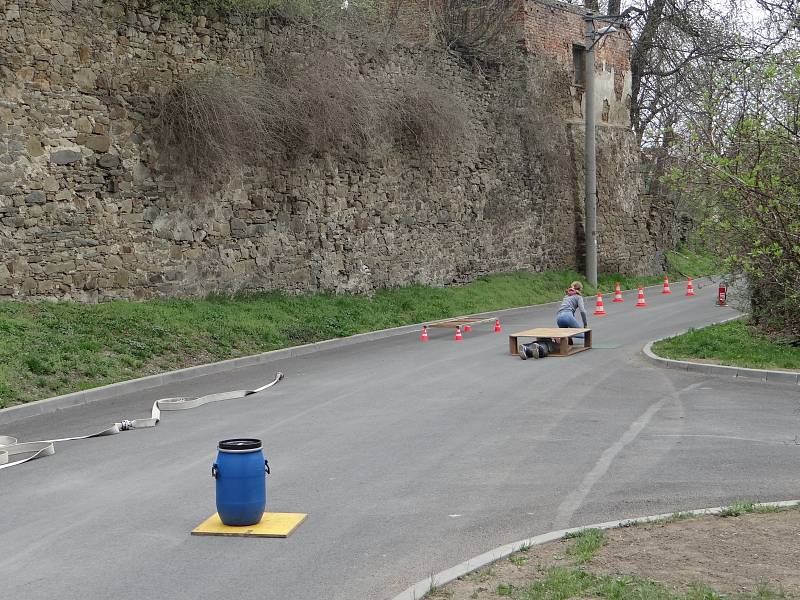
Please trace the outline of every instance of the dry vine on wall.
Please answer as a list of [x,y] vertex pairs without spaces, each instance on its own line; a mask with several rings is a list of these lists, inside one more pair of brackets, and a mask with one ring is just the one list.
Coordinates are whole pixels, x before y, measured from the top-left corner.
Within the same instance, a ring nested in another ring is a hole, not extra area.
[[382,88],[377,82],[361,81],[345,76],[345,66],[334,61],[318,61],[305,68],[276,70],[256,76],[246,77],[223,73],[199,75],[179,82],[165,92],[160,103],[158,144],[165,163],[174,171],[186,171],[196,177],[207,178],[246,166],[264,165],[276,160],[290,160],[303,156],[333,155],[353,160],[365,160],[388,145],[418,153],[442,153],[458,147],[468,128],[467,111],[457,96],[420,77],[410,78],[397,89]]

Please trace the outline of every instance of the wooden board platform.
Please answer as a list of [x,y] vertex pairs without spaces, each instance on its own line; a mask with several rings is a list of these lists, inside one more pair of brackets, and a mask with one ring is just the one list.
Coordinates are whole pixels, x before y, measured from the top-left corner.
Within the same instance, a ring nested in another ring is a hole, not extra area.
[[[591,348],[591,340],[592,330],[587,328],[534,328],[509,335],[509,350],[512,355],[517,355],[518,338],[553,338],[561,341],[558,351],[550,353],[550,356],[568,356]],[[569,338],[579,334],[584,334],[584,346],[569,345]]]

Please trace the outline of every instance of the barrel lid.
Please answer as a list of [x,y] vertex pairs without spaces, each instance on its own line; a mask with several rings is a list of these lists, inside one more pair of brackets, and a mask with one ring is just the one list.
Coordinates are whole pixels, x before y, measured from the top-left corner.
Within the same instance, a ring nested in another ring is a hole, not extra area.
[[233,439],[223,440],[218,443],[218,450],[239,451],[252,451],[261,449],[262,445],[261,440],[253,438],[235,438]]

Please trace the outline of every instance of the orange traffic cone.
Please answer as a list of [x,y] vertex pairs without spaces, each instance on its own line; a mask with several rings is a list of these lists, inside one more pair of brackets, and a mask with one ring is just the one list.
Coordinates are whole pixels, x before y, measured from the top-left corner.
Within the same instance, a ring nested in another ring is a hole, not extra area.
[[691,277],[688,277],[687,284],[686,296],[696,296],[693,285],[693,281]]
[[471,332],[472,330],[472,329],[471,325],[467,323],[468,324],[465,324],[463,328],[463,332]]
[[638,295],[637,302],[634,307],[647,307],[647,305],[645,299],[643,288],[640,286],[638,289]]
[[672,293],[670,289],[669,284],[668,276],[665,274],[662,292],[662,294],[666,295]]
[[427,342],[429,339],[428,335],[427,326],[423,324],[422,332],[420,336],[420,341],[423,342]]
[[457,326],[456,331],[455,337],[455,341],[459,342],[463,341],[463,338],[460,326]]
[[501,324],[500,323],[499,319],[496,319],[494,327],[494,331],[495,333],[499,333],[502,332]]
[[602,295],[598,290],[596,301],[596,309],[592,315],[599,316],[604,316],[607,314],[604,308]]
[[614,303],[617,303],[624,302],[621,291],[620,284],[619,282],[616,282],[615,296],[613,300]]

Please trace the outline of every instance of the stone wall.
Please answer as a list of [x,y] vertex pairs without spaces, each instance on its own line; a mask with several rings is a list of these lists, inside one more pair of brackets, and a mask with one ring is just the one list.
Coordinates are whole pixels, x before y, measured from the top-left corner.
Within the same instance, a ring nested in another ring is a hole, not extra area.
[[[453,57],[422,46],[400,45],[382,53],[367,52],[364,41],[333,30],[324,42],[343,54],[360,77],[393,85],[423,75],[459,99],[468,113],[471,134],[455,152],[424,155],[390,147],[366,160],[303,157],[259,168],[245,167],[225,181],[198,186],[165,168],[154,142],[157,97],[173,83],[207,68],[253,74],[282,55],[311,53],[318,35],[260,20],[245,24],[209,12],[187,20],[158,10],[97,0],[0,0],[0,297],[67,298],[81,301],[187,296],[251,288],[301,292],[319,290],[362,292],[414,283],[445,285],[497,271],[558,269],[582,265],[582,134],[570,62],[534,52],[526,61],[523,77],[493,76],[466,66]],[[609,121],[598,135],[600,268],[639,273],[651,270],[655,249],[648,230],[649,212],[639,196],[638,153],[630,131]]]

